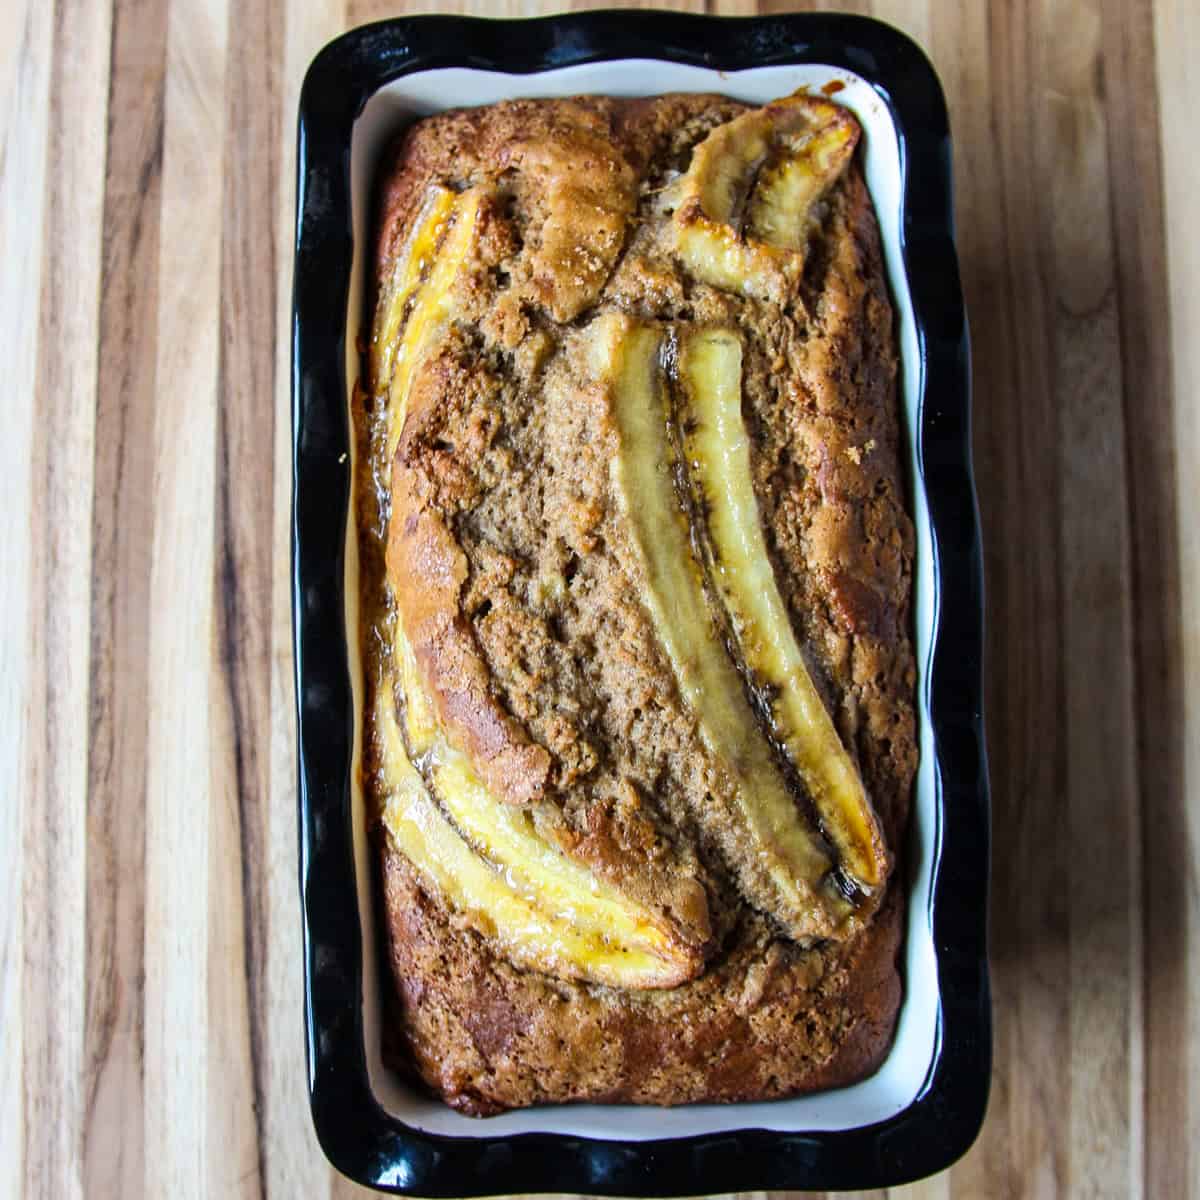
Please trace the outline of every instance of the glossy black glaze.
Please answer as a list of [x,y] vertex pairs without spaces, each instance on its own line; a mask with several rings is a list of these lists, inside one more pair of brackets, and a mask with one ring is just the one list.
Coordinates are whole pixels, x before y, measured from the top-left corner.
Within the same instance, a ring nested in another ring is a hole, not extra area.
[[[889,26],[863,18],[818,13],[731,20],[669,13],[625,11],[514,21],[417,16],[351,31],[325,48],[309,67],[300,102],[293,340],[293,602],[299,744],[300,868],[303,914],[308,1066],[313,1119],[321,1144],[337,1168],[358,1182],[401,1193],[439,1197],[556,1191],[651,1197],[769,1189],[859,1189],[899,1184],[944,1168],[967,1149],[982,1123],[990,1080],[991,1034],[986,952],[989,810],[982,714],[982,589],[980,541],[970,453],[968,339],[953,239],[949,131],[940,85],[919,48]],[[474,1137],[450,1138],[413,1131],[382,1111],[368,1087],[360,1003],[363,944],[356,894],[350,795],[352,712],[343,616],[343,560],[349,484],[345,319],[352,254],[349,164],[352,124],[373,91],[404,73],[453,66],[525,73],[620,57],[660,59],[726,70],[813,61],[852,71],[874,84],[896,121],[904,170],[903,254],[911,288],[923,368],[918,454],[933,526],[937,619],[930,676],[930,705],[940,787],[931,912],[941,1001],[934,1062],[917,1101],[890,1121],[842,1132],[785,1133],[751,1130],[652,1142],[612,1142],[549,1134],[491,1137],[484,1121]]]

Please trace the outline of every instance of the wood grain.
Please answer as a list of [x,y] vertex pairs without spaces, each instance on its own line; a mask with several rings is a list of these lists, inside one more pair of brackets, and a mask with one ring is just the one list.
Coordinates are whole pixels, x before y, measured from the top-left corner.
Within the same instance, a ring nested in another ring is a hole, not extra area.
[[101,216],[105,119],[99,106],[88,106],[88,96],[105,85],[108,13],[104,5],[65,3],[54,10],[46,153],[37,385],[42,397],[33,422],[30,592],[31,712],[44,718],[33,727],[27,769],[31,786],[24,809],[24,998],[23,1041],[25,1105],[24,1155],[58,1196],[78,1196],[82,1184],[76,1140],[82,1104],[83,1063],[85,850],[88,742],[88,670],[91,512],[92,508]]
[[109,51],[108,132],[101,258],[103,269],[96,413],[95,495],[92,530],[92,612],[87,881],[86,1107],[82,1132],[85,1176],[89,1192],[102,1195],[136,1194],[145,1177],[144,1123],[127,1115],[143,1111],[145,1096],[144,948],[145,940],[147,686],[149,666],[150,578],[153,526],[153,446],[158,283],[158,252],[166,56],[166,12],[153,6],[123,4],[114,9]]
[[218,819],[223,791],[210,785],[210,762],[217,723],[214,702],[218,686],[213,664],[214,614],[216,429],[219,399],[221,212],[227,12],[220,0],[172,5],[167,15],[165,90],[156,326],[151,548],[148,622],[145,964],[145,1191],[151,1195],[190,1197],[225,1191],[223,1134],[232,1123],[252,1124],[225,1041],[232,1034],[217,974],[238,971],[240,962],[209,962],[229,950],[221,920],[237,899],[222,891],[225,845]]
[[[0,586],[0,606],[7,635],[0,653],[3,722],[0,731],[7,774],[26,780],[24,788],[3,788],[4,846],[0,848],[4,909],[3,974],[0,978],[0,1026],[3,1048],[0,1070],[0,1176],[15,1194],[25,1173],[19,1163],[46,1172],[47,1181],[58,1184],[49,1141],[35,1142],[27,1134],[31,1114],[45,1114],[55,1104],[53,1072],[71,1069],[69,1061],[48,1062],[47,1022],[37,1008],[47,966],[35,942],[38,922],[24,920],[25,896],[39,893],[44,910],[51,849],[45,821],[45,723],[36,718],[45,701],[43,644],[34,640],[44,628],[37,589],[44,585],[45,549],[35,531],[36,423],[33,404],[17,404],[1,454],[3,502],[13,522],[5,537],[18,569],[5,571]],[[0,306],[17,388],[31,398],[38,389],[40,313],[48,216],[44,209],[54,41],[52,15],[32,0],[9,10],[5,20],[3,74],[4,150],[0,178],[0,247],[6,267],[0,282]]]
[[[14,0],[0,9],[0,322],[12,394],[0,449],[5,565],[0,581],[0,759],[11,781],[0,802],[0,1196],[360,1196],[325,1163],[308,1120],[302,1043],[289,591],[289,334],[296,104],[304,69],[318,48],[348,26],[404,10],[529,15],[551,9],[537,0],[454,0],[418,8],[384,0]],[[997,1059],[989,1116],[978,1144],[950,1172],[889,1194],[901,1198],[1200,1195],[1200,951],[1200,484],[1200,240],[1192,217],[1200,184],[1192,115],[1200,101],[1200,9],[1190,0],[1016,0],[983,6],[924,0],[863,0],[838,4],[905,28],[929,53],[945,85],[954,130],[960,260],[973,326],[976,467],[986,539],[988,712],[995,822],[993,951]],[[730,14],[830,6],[752,0],[673,0],[672,7]]]
[[[1143,759],[1150,772],[1144,810],[1146,876],[1151,884],[1145,915],[1148,947],[1148,1026],[1157,1036],[1147,1038],[1146,1128],[1159,1132],[1147,1146],[1148,1179],[1162,1180],[1163,1194],[1200,1194],[1200,1088],[1200,992],[1200,894],[1196,884],[1200,855],[1200,691],[1194,684],[1200,673],[1200,490],[1194,468],[1200,457],[1200,244],[1193,227],[1200,171],[1182,120],[1183,108],[1200,94],[1196,49],[1200,44],[1200,12],[1187,0],[1156,4],[1152,13],[1158,68],[1165,247],[1157,246],[1150,296],[1159,297],[1165,281],[1169,292],[1158,310],[1171,318],[1153,331],[1156,339],[1170,338],[1168,353],[1157,355],[1144,383],[1156,413],[1153,430],[1139,431],[1139,451],[1151,479],[1162,480],[1163,493],[1149,489],[1141,503],[1148,561],[1138,563],[1147,620],[1140,645],[1145,689]],[[1171,521],[1169,493],[1174,492],[1176,521]],[[1175,404],[1164,405],[1161,398],[1172,395]]]

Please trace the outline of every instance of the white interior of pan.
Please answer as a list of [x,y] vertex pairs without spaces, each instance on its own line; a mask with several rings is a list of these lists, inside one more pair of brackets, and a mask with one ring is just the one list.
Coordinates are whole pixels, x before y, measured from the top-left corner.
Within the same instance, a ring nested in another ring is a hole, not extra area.
[[[908,868],[911,883],[904,968],[905,997],[893,1048],[881,1069],[871,1078],[850,1087],[789,1100],[733,1105],[695,1105],[666,1110],[613,1105],[559,1106],[509,1113],[483,1120],[467,1118],[417,1093],[383,1064],[380,1052],[380,977],[363,798],[356,781],[353,795],[357,882],[364,937],[363,1003],[366,1057],[372,1089],[383,1108],[408,1125],[437,1134],[472,1136],[551,1132],[604,1139],[645,1140],[754,1128],[788,1131],[842,1130],[885,1120],[911,1105],[925,1084],[937,1041],[939,1002],[929,907],[932,872],[938,851],[941,798],[928,717],[928,663],[936,610],[931,542],[924,486],[914,458],[910,471],[916,535],[915,619],[921,764],[917,778]],[[816,90],[833,81],[843,84],[835,99],[855,111],[865,131],[865,170],[881,226],[890,286],[899,314],[902,392],[910,454],[914,455],[922,379],[921,359],[900,248],[902,190],[900,153],[895,129],[886,105],[868,83],[853,74],[820,65],[758,68],[732,73],[647,60],[625,60],[566,68],[541,74],[515,75],[469,69],[441,69],[410,75],[383,88],[369,101],[354,128],[351,157],[354,257],[347,321],[347,383],[352,384],[359,368],[354,346],[361,325],[364,272],[371,244],[369,200],[378,159],[391,137],[410,120],[450,107],[483,105],[509,97],[546,97],[586,93],[633,96],[672,92],[721,92],[749,102],[764,102],[804,86]],[[348,534],[346,616],[350,647],[357,647],[356,541]],[[361,671],[352,654],[356,725],[354,777],[357,782],[357,731],[361,726]]]

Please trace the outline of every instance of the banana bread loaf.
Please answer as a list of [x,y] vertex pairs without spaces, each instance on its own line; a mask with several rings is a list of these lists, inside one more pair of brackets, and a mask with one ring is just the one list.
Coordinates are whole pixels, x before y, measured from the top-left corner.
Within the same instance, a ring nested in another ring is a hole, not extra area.
[[389,1044],[395,1064],[467,1114],[559,1101],[677,1103],[776,1097],[847,1083],[874,1071],[889,1047],[902,990],[897,966],[904,901],[895,866],[916,762],[909,601],[913,538],[901,473],[894,331],[874,213],[860,167],[855,117],[824,97],[796,94],[758,109],[718,96],[516,101],[419,120],[390,152],[380,179],[373,313],[361,386],[354,395],[364,674],[363,783],[374,812],[394,1002]]

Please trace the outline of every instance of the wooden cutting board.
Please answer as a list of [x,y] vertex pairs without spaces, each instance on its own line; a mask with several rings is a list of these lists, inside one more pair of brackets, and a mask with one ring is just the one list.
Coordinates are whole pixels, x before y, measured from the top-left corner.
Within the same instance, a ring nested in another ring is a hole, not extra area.
[[[296,103],[304,67],[323,42],[352,24],[410,9],[373,0],[10,0],[0,7],[0,326],[9,394],[0,441],[0,630],[0,1196],[331,1196],[355,1192],[326,1166],[308,1123],[302,1046],[288,574],[289,438],[288,323]],[[894,1194],[927,1197],[1200,1195],[1200,490],[1200,237],[1197,232],[1200,9],[1193,0],[1039,0],[995,5],[878,0],[853,6],[902,26],[927,48],[946,86],[954,130],[960,253],[973,330],[977,469],[987,544],[989,720],[996,837],[993,937],[997,1063],[990,1113],[980,1142],[950,1173]],[[543,5],[476,3],[446,10],[533,14]],[[708,10],[746,14],[776,6],[716,2]]]

